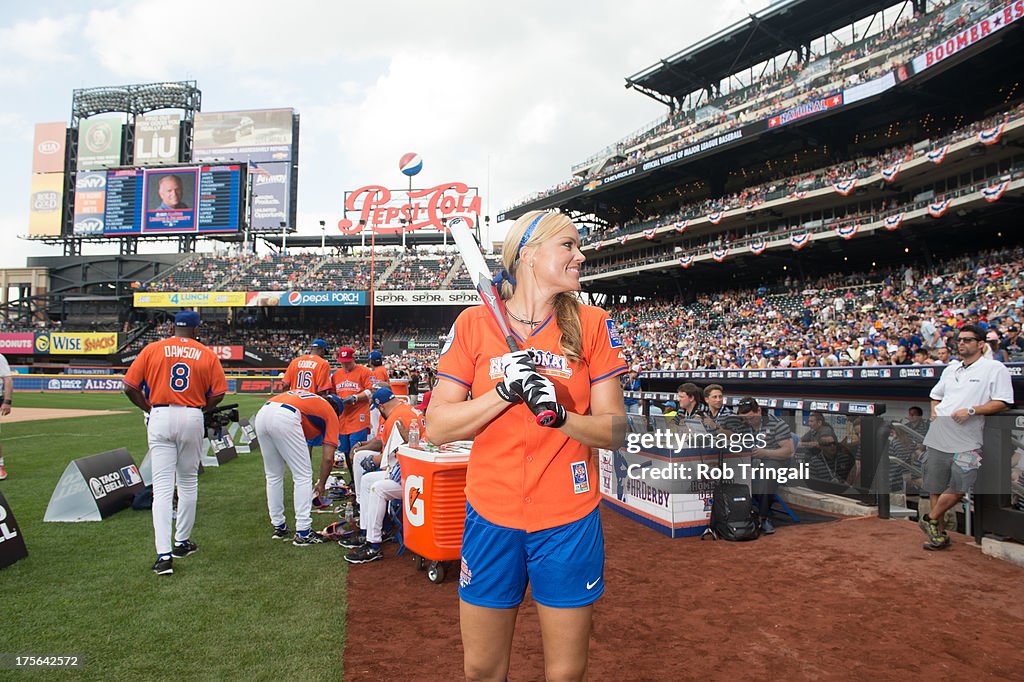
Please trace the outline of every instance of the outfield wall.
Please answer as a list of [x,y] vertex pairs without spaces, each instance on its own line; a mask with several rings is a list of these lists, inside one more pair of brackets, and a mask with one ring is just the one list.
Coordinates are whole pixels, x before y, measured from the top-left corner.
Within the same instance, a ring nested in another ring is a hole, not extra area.
[[[117,393],[123,390],[123,375],[117,374],[98,375],[92,374],[38,374],[34,375],[14,374],[13,379],[13,388],[15,392],[72,393]],[[247,377],[228,378],[228,393],[265,394],[276,393],[284,390],[281,378],[270,376],[253,376]]]

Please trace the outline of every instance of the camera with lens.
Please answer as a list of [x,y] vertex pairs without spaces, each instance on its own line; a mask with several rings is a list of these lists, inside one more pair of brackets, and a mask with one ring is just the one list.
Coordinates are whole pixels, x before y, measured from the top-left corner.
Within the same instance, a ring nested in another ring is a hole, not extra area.
[[232,422],[238,422],[240,417],[238,410],[238,404],[228,404],[216,408],[208,412],[204,412],[204,425],[206,429],[211,430],[220,431],[225,427]]

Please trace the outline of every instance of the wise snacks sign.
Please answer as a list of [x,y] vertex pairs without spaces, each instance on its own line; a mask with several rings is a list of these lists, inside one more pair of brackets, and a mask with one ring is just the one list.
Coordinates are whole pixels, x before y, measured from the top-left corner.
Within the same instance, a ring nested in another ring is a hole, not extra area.
[[75,333],[53,332],[36,332],[34,340],[34,350],[36,354],[69,355],[108,355],[116,352],[118,345],[118,334],[114,332],[89,332]]

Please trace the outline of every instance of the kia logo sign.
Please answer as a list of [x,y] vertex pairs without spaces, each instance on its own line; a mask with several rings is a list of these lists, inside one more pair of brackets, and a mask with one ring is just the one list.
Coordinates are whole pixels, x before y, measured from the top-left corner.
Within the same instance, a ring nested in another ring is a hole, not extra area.
[[39,142],[37,149],[40,154],[48,155],[57,153],[60,149],[60,143],[50,140]]

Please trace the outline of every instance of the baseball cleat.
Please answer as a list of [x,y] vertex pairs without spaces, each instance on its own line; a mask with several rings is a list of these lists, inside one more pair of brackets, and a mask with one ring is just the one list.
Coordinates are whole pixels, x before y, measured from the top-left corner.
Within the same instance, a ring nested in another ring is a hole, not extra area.
[[292,537],[292,532],[286,525],[280,528],[275,527],[272,534],[271,539],[277,540],[288,539]]
[[152,567],[153,572],[158,575],[164,575],[173,574],[173,566],[171,558],[161,559],[159,557]]
[[305,535],[296,533],[293,539],[292,544],[295,546],[301,547],[325,543],[324,538],[317,532],[311,530]]
[[357,548],[363,546],[366,542],[366,538],[365,533],[359,532],[360,533],[355,533],[338,541],[340,546],[351,549]]
[[174,558],[184,558],[196,552],[198,548],[197,545],[189,540],[179,543],[175,543],[172,550],[172,554]]
[[374,548],[367,543],[351,552],[347,553],[344,558],[346,562],[357,564],[372,562],[383,558],[382,552],[380,548]]

